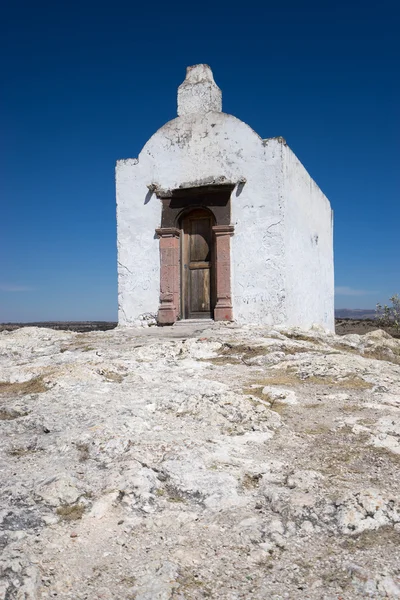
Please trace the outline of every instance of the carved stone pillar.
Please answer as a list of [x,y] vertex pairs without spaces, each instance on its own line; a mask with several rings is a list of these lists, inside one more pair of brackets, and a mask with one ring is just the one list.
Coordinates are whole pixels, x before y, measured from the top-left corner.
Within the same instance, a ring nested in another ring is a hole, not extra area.
[[179,242],[180,230],[172,227],[156,229],[156,233],[159,237],[160,241],[160,303],[158,313],[158,323],[161,325],[169,325],[175,323],[179,315],[180,286],[179,255]]
[[229,321],[233,320],[233,315],[231,295],[231,272],[230,249],[230,238],[234,231],[234,225],[217,225],[212,228],[215,235],[216,288],[216,303],[214,311],[214,321]]

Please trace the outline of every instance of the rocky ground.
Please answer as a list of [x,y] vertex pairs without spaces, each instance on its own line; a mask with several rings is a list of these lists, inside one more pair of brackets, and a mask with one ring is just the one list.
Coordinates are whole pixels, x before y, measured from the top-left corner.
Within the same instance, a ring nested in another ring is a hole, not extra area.
[[68,599],[187,600],[205,598],[232,600],[257,599],[346,600],[370,598],[400,598],[400,342],[382,331],[340,337],[315,329],[308,332],[220,325],[209,329],[155,328],[78,333],[31,328],[0,332],[1,522],[0,596],[10,600]]

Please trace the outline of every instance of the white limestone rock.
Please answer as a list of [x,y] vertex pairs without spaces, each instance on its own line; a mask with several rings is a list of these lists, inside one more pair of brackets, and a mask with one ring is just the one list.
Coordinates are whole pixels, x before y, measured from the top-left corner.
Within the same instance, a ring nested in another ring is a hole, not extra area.
[[43,482],[36,490],[36,495],[49,505],[55,507],[62,505],[67,505],[74,504],[79,499],[83,492],[83,490],[79,490],[77,486],[79,485],[77,479],[65,474],[54,476],[49,480]]
[[262,393],[273,401],[278,401],[283,404],[294,405],[299,403],[297,399],[296,394],[293,390],[290,390],[273,386],[265,386],[262,391]]
[[[203,594],[227,600],[237,597],[263,600],[264,596],[298,598],[393,598],[398,597],[399,484],[397,458],[388,443],[399,438],[398,401],[400,394],[400,367],[394,363],[365,357],[362,350],[366,343],[362,335],[358,351],[340,347],[341,338],[320,331],[298,334],[307,339],[289,338],[268,327],[215,327],[205,334],[185,332],[185,336],[152,327],[62,336],[34,330],[28,336],[16,332],[1,336],[0,377],[9,382],[26,381],[33,374],[47,378],[51,384],[43,391],[25,394],[0,385],[0,543],[2,548],[0,590],[11,598],[49,598],[108,598],[199,597]],[[261,347],[283,352],[277,365],[213,360],[236,344],[239,357],[250,348]],[[263,387],[278,398],[272,411],[263,401]],[[57,509],[62,506],[80,506],[68,521]],[[392,348],[391,338],[378,343]],[[280,402],[289,396],[298,403]],[[294,354],[283,350],[296,346]],[[308,340],[318,334],[318,343]],[[351,563],[362,571],[347,567]]]
[[357,534],[364,531],[377,529],[384,526],[400,522],[400,508],[396,498],[385,499],[375,490],[370,489],[350,495],[342,500],[335,503],[338,508],[338,524],[341,531],[346,534]]

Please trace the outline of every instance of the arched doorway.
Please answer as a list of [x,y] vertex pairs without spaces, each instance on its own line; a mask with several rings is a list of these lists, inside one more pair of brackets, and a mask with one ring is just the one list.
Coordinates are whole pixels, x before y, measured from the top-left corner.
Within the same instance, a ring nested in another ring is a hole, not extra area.
[[234,226],[230,224],[230,195],[234,186],[220,184],[203,187],[179,188],[159,196],[162,202],[161,226],[155,230],[160,242],[160,301],[157,320],[159,325],[171,325],[180,319],[205,319],[210,318],[216,321],[231,321],[233,317],[231,290],[231,273],[230,238],[234,232]]
[[182,216],[180,220],[181,237],[181,319],[209,319],[214,317],[215,293],[215,280],[213,232],[214,218],[211,212],[206,209],[193,209]]

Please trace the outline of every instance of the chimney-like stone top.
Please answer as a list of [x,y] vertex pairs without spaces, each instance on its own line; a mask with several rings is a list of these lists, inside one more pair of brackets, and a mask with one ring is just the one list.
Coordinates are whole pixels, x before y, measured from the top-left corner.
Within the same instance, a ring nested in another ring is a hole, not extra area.
[[222,94],[220,89],[216,84],[214,80],[213,74],[209,66],[205,64],[200,64],[187,67],[186,80],[178,87],[178,116],[182,116],[188,114],[205,113],[213,111],[218,112],[222,112]]

